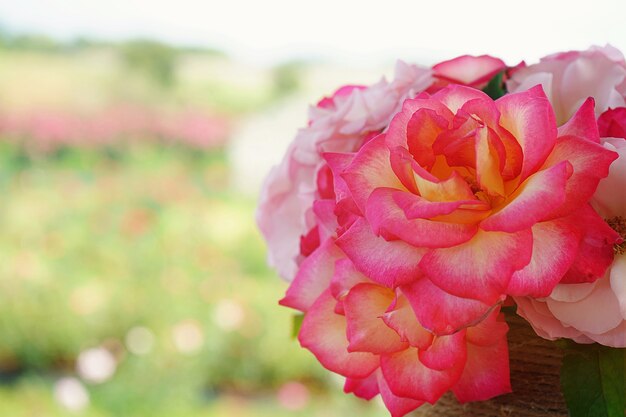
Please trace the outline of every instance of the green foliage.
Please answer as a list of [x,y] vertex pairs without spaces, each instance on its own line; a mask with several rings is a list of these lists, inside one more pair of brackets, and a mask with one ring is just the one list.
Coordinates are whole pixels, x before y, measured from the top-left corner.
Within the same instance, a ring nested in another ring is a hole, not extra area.
[[63,50],[63,45],[55,40],[45,35],[31,34],[27,34],[11,36],[5,33],[0,44],[4,44],[4,46],[11,49],[35,51],[40,52],[57,52]]
[[[164,45],[149,48],[149,53],[131,42],[131,48],[123,47],[119,44],[87,39],[78,39],[56,52],[40,52],[17,49],[0,48],[0,88],[5,111],[26,108],[33,103],[40,103],[43,108],[49,106],[55,110],[60,102],[64,108],[75,109],[85,113],[119,105],[143,106],[156,111],[188,109],[201,112],[231,116],[236,116],[256,111],[275,102],[294,87],[293,79],[299,79],[297,74],[287,75],[289,82],[278,81],[273,70],[259,70],[230,60],[217,51],[199,48],[181,48]],[[29,93],[25,95],[22,85],[29,85]],[[277,71],[296,71],[295,66],[290,69]]]
[[174,83],[178,52],[170,46],[156,41],[146,40],[135,40],[124,43],[121,49],[121,56],[123,61],[127,67],[142,74],[155,82],[162,87],[169,87]]
[[294,314],[292,318],[293,322],[292,323],[292,338],[296,339],[298,335],[301,328],[304,317],[304,314]]
[[4,48],[7,46],[9,39],[9,35],[5,28],[0,24],[0,48]]
[[276,96],[281,97],[295,92],[301,88],[301,81],[300,76],[304,67],[304,63],[297,61],[293,61],[278,65],[273,70],[274,88]]
[[484,87],[482,91],[488,95],[495,100],[505,95],[506,93],[506,88],[503,81],[504,71],[494,76],[489,82],[486,87]]
[[[0,46],[17,50],[44,52],[52,52],[81,51],[93,48],[104,48],[123,49],[129,46],[134,47],[138,45],[147,49],[160,49],[164,48],[175,51],[182,54],[185,53],[210,56],[215,57],[227,57],[226,53],[218,49],[204,46],[173,46],[165,43],[144,39],[127,42],[120,42],[80,36],[65,41],[52,38],[50,36],[34,33],[13,33],[0,25]],[[159,55],[164,51],[157,51]]]
[[202,46],[181,46],[176,48],[182,53],[187,53],[192,54],[212,56],[212,57],[227,58],[228,55],[223,51],[219,49],[210,47]]
[[626,354],[626,349],[610,348],[596,344],[592,345],[579,345],[568,342],[561,372],[561,384],[571,417],[623,417],[626,409],[626,366],[625,362]]

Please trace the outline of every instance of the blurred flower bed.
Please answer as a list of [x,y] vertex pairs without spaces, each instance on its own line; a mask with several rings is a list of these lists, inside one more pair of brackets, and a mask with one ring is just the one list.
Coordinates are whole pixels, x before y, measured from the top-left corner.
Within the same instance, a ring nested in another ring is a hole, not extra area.
[[353,399],[327,394],[327,386],[338,382],[328,379],[310,355],[298,348],[287,333],[292,316],[275,304],[285,287],[265,266],[265,253],[253,221],[254,202],[233,193],[228,187],[228,167],[222,151],[202,151],[178,145],[160,146],[148,143],[130,143],[111,151],[65,147],[34,159],[22,147],[0,140],[0,190],[4,198],[0,210],[0,251],[3,255],[0,270],[0,416],[266,416],[287,415],[340,416],[355,412],[367,416],[378,410],[355,404]]
[[117,105],[92,114],[80,115],[75,112],[52,110],[41,110],[17,111],[0,113],[0,137],[19,143],[38,152],[55,150],[63,146],[87,147],[110,146],[122,141],[134,140],[155,141],[169,143],[174,142],[201,149],[209,149],[223,147],[230,133],[228,119],[196,110],[172,112],[156,111],[152,109],[126,105]]
[[0,417],[94,416],[103,417],[343,416],[354,413],[367,417],[380,411],[327,388],[340,382],[330,378],[290,335],[291,313],[276,305],[286,286],[266,267],[264,247],[253,222],[255,202],[228,186],[232,177],[225,153],[234,128],[242,117],[259,111],[299,88],[300,65],[289,63],[268,69],[250,68],[211,50],[175,47],[145,40],[112,43],[83,40],[65,44],[38,36],[11,36],[0,33],[0,190],[0,391]]

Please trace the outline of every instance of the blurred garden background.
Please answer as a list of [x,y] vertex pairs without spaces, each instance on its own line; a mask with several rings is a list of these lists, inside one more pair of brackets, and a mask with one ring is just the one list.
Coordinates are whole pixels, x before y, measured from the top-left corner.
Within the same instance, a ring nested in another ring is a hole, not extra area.
[[[289,62],[266,68],[244,67],[217,50],[177,47],[145,38],[111,43],[79,38],[65,43],[40,34],[3,31],[0,37],[0,274],[0,417],[79,416],[340,416],[357,411],[361,416],[376,411],[338,392],[341,382],[326,375],[308,352],[300,349],[291,335],[291,311],[276,305],[286,286],[265,264],[265,249],[254,223],[255,193],[264,172],[235,171],[234,166],[268,167],[270,161],[248,159],[246,141],[258,141],[252,155],[268,147],[274,159],[279,158],[282,144],[265,140],[255,114],[279,113],[317,73],[304,63]],[[307,106],[298,102],[296,111],[288,110],[288,123],[304,124]],[[296,130],[280,131],[285,143]]]
[[609,42],[625,51],[624,0],[605,0],[591,9],[570,7],[572,2],[529,0],[512,21],[488,0],[469,2],[408,2],[389,0],[382,9],[373,2],[320,0],[312,4],[289,1],[111,0],[0,0],[0,397],[0,417],[152,417],[377,416],[387,414],[375,400],[370,404],[341,393],[342,381],[326,372],[291,336],[293,312],[276,304],[287,286],[266,266],[264,245],[253,220],[260,183],[270,167],[278,162],[297,128],[306,125],[307,107],[342,84],[370,84],[392,74],[395,57],[426,65],[464,53],[489,53],[515,64],[522,59],[532,61],[547,53]]

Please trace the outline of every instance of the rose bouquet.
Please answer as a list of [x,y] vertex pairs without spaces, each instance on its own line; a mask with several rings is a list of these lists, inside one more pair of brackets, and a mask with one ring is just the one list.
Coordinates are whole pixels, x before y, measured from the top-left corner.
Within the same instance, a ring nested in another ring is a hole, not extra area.
[[[346,85],[311,107],[308,126],[299,131],[281,164],[272,170],[263,188],[257,220],[269,247],[269,261],[290,285],[280,304],[301,311],[298,339],[327,369],[345,377],[344,391],[368,400],[379,394],[393,417],[400,417],[426,403],[434,404],[449,390],[460,403],[486,400],[511,391],[507,326],[502,310],[515,311],[532,325],[539,338],[571,340],[569,349],[577,349],[562,386],[572,415],[618,415],[624,408],[624,350],[626,344],[626,63],[620,52],[609,46],[547,56],[537,64],[508,67],[502,60],[488,56],[463,56],[426,68],[398,62],[394,79],[369,86]],[[599,405],[585,403],[575,393],[589,368],[583,366],[591,350],[600,364],[602,405],[607,414],[583,414]]]

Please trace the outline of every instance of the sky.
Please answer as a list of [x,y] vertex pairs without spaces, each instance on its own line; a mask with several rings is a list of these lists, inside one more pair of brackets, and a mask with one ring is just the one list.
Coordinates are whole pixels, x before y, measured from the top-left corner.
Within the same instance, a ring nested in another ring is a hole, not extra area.
[[530,63],[549,53],[610,43],[622,50],[626,50],[626,0],[536,0],[514,1],[490,0],[386,0],[382,1],[354,0],[223,0],[0,0],[0,26],[15,32],[38,32],[62,39],[69,39],[76,36],[88,36],[103,39],[124,39],[134,37],[150,37],[178,44],[214,47],[223,50],[240,60],[269,65],[286,60],[322,58],[357,65],[368,65],[402,58],[427,64],[437,60],[465,53],[476,54],[486,53],[503,58],[511,65],[523,59]]

